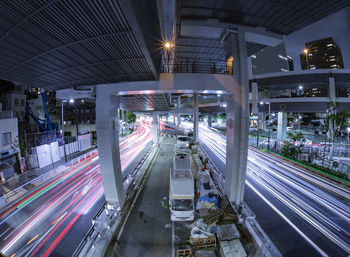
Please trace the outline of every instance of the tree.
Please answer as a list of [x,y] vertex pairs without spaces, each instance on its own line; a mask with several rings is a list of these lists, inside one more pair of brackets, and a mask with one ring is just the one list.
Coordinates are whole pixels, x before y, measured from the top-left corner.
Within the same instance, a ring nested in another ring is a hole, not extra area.
[[298,154],[301,153],[304,146],[305,141],[306,141],[304,136],[302,132],[288,132],[287,134],[290,138],[292,140],[293,144],[295,147]]
[[130,124],[135,122],[136,120],[136,116],[133,112],[127,111],[126,118],[127,123],[128,123]]
[[295,159],[295,158],[297,155],[297,151],[295,145],[294,146],[291,142],[285,141],[283,147],[282,145],[280,152],[281,150],[281,155],[282,155],[288,158]]
[[331,147],[330,151],[329,158],[332,159],[334,146],[335,139],[337,135],[341,133],[342,129],[346,126],[347,118],[348,120],[349,114],[344,110],[342,110],[338,111],[339,102],[328,102],[326,106],[326,108],[325,130],[326,130],[331,142]]
[[304,146],[305,139],[303,133],[301,132],[287,132],[288,135],[292,141],[293,142],[285,141],[283,146],[281,149],[281,153],[282,155],[292,159],[297,159],[299,153],[300,154],[302,151],[302,149]]

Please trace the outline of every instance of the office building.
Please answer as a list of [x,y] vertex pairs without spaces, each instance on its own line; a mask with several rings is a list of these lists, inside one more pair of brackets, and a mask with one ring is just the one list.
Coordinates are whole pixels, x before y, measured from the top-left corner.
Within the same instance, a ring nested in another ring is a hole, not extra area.
[[340,48],[338,47],[333,38],[327,38],[314,41],[305,43],[304,53],[300,54],[300,58],[301,64],[302,69],[337,69],[344,68],[343,60]]

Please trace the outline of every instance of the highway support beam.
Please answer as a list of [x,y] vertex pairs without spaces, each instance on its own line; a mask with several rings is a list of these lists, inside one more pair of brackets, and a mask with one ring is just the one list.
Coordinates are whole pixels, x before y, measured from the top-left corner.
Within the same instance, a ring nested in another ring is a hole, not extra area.
[[97,85],[96,92],[96,120],[97,144],[99,152],[99,160],[105,196],[108,209],[121,208],[124,203],[125,197],[122,179],[122,175],[119,144],[119,120],[118,113],[119,115],[116,96],[112,94],[104,92],[103,87]]
[[258,83],[256,82],[252,82],[252,111],[251,109],[252,114],[257,115],[259,111],[258,108]]
[[282,141],[286,140],[287,122],[287,113],[285,112],[278,112],[278,116],[277,133],[277,141]]
[[181,115],[180,114],[176,114],[176,126],[179,130],[181,123]]
[[199,130],[198,132],[199,126],[198,127],[199,121],[199,110],[198,103],[199,105],[198,93],[194,93],[196,94],[193,94],[193,114],[194,112],[193,130],[194,140],[196,144],[198,141],[198,136]]
[[153,118],[152,125],[153,142],[154,145],[158,144],[159,140],[158,135],[158,114],[155,112],[153,112],[152,115]]
[[226,118],[227,122],[226,139],[227,148],[226,151],[226,168],[224,189],[229,199],[235,206],[238,212],[240,212],[243,200],[245,184],[248,148],[248,133],[249,129],[248,124],[249,104],[248,106],[249,91],[247,55],[247,48],[244,31],[240,30],[236,33],[230,33],[225,40],[227,57],[233,56],[233,73],[234,83],[233,92],[228,92],[227,97],[227,103]]
[[332,102],[335,102],[336,100],[335,82],[335,80],[333,76],[330,76],[329,79],[329,97]]
[[207,115],[208,121],[208,127],[211,128],[212,126],[212,115],[210,114]]

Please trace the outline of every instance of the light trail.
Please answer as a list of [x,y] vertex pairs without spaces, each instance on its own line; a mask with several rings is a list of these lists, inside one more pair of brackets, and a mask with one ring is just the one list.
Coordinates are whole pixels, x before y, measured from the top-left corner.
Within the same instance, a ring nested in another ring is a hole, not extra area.
[[[273,197],[280,203],[304,220],[311,226],[321,233],[342,250],[350,254],[350,193],[349,189],[343,187],[313,173],[287,162],[280,158],[271,156],[256,150],[250,150],[248,154],[247,176],[246,183],[256,193],[301,235],[320,253],[325,256],[326,252],[322,249],[323,245],[316,245],[303,231],[305,228],[299,224],[295,224],[281,211],[263,195],[268,194]],[[202,124],[199,124],[199,139],[216,157],[220,161],[222,165],[226,165],[226,140],[225,136],[213,131]],[[184,124],[189,127],[193,124]],[[261,191],[257,188],[264,189]]]
[[[79,221],[81,217],[90,214],[103,195],[102,179],[98,162],[98,155],[96,154],[75,165],[68,166],[66,171],[44,186],[25,197],[6,210],[0,213],[0,251],[8,256],[32,256],[36,255],[47,256],[54,254],[56,248],[69,233],[72,228]],[[151,130],[152,126],[149,122],[141,120],[137,122],[135,131],[131,134],[120,140],[121,166],[123,172],[152,140],[152,135]]]

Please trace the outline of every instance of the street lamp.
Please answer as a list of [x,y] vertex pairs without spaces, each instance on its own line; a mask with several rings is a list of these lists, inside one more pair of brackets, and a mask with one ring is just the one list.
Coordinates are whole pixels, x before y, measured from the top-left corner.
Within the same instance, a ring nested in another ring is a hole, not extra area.
[[62,127],[62,134],[63,146],[64,150],[65,162],[67,162],[67,158],[65,146],[64,133],[64,110],[63,106],[64,108],[64,103],[68,102],[68,100],[70,104],[74,103],[74,99],[71,99],[67,100],[62,100],[61,105],[61,111]]

